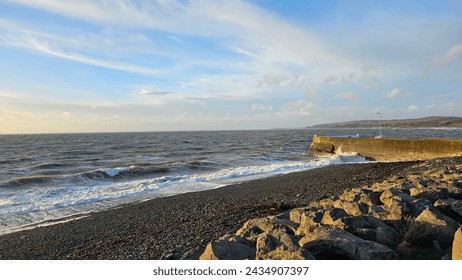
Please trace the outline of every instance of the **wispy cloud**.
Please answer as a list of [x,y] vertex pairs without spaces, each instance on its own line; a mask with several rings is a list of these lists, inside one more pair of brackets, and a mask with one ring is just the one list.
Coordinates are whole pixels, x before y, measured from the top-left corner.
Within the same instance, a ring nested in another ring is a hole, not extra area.
[[[222,47],[230,56],[230,62],[238,71],[251,72],[260,76],[260,83],[267,85],[301,85],[314,68],[330,67],[336,71],[356,70],[358,63],[346,59],[327,46],[316,36],[307,29],[303,29],[289,23],[283,19],[258,7],[242,1],[136,1],[124,1],[120,0],[108,1],[47,1],[35,0],[27,1],[19,0],[14,3],[85,21],[95,23],[101,26],[118,26],[140,32],[140,27],[162,32],[156,35],[157,40],[174,33],[177,39],[189,43],[188,39],[180,36],[194,36],[203,40],[205,44],[215,44]],[[104,61],[82,55],[81,50],[70,53],[50,44],[46,46],[34,46],[40,51],[63,58],[99,66],[148,74],[158,74],[159,69],[154,70],[139,66],[126,65],[122,63]],[[188,67],[181,61],[175,61],[177,68]],[[198,60],[188,56],[188,63]],[[226,61],[215,67],[224,67]],[[174,45],[169,43],[165,50]],[[213,38],[213,43],[207,40]],[[294,80],[295,75],[300,78]],[[201,47],[195,44],[195,48]]]
[[442,66],[450,63],[455,60],[460,56],[462,55],[462,44],[455,44],[457,45],[453,45],[446,53],[439,57],[435,59],[434,59],[433,63],[438,66]]
[[395,88],[393,89],[385,95],[385,98],[394,98],[398,97],[403,94],[403,92],[401,88]]
[[405,98],[409,98],[413,96],[413,93],[408,91],[405,91],[401,88],[394,88],[386,94],[384,96],[385,99],[392,99]]
[[60,58],[86,64],[117,70],[146,75],[158,76],[164,72],[162,71],[137,65],[110,60],[106,60],[82,54],[86,49],[86,45],[80,43],[73,46],[74,51],[65,51],[58,46],[66,46],[72,45],[71,40],[74,41],[74,39],[56,35],[46,34],[32,30],[29,30],[22,27],[9,24],[7,30],[4,25],[0,30],[4,34],[0,34],[0,44],[13,48],[20,48],[41,54]]

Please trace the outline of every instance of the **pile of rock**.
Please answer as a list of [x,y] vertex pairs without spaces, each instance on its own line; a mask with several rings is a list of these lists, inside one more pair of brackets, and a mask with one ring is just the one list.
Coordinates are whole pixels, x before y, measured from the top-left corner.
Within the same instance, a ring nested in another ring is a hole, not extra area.
[[426,162],[414,167],[403,175],[393,177],[383,182],[346,191],[342,195],[327,198],[279,215],[249,220],[233,235],[228,235],[209,243],[201,255],[199,259],[361,259],[377,259],[381,260],[427,258],[431,259],[450,258],[460,258],[462,254],[462,229],[457,230],[462,222],[462,157],[447,159],[439,159]]

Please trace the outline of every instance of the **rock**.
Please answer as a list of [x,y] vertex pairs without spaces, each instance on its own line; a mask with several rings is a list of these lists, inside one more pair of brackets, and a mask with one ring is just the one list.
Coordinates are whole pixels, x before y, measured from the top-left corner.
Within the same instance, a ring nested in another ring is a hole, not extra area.
[[367,194],[362,194],[358,202],[359,203],[365,204],[370,206],[373,205],[377,205],[381,204],[380,197],[382,193],[383,192],[381,192],[374,191]]
[[200,245],[196,247],[185,252],[181,258],[181,260],[198,260],[205,250],[205,247],[202,245]]
[[306,211],[308,211],[312,208],[306,207],[302,208],[297,208],[293,209],[289,212],[290,214],[290,220],[293,222],[301,224],[300,223],[301,219],[301,215]]
[[317,259],[341,259],[364,260],[385,260],[396,259],[397,255],[393,250],[386,246],[375,242],[364,240],[356,236],[341,229],[330,226],[324,226],[316,229],[312,234],[301,239],[300,244],[303,248],[308,250]]
[[332,197],[328,198],[322,199],[320,201],[316,202],[310,202],[310,205],[309,203],[308,207],[315,208],[321,208],[325,210],[329,210],[333,208],[333,205],[338,198],[336,197]]
[[462,202],[461,200],[457,200],[451,204],[451,210],[455,213],[460,217],[462,218]]
[[452,186],[448,186],[447,189],[449,197],[451,197],[457,199],[462,199],[462,184],[458,187]]
[[300,247],[296,241],[296,237],[287,233],[284,229],[275,229],[273,231],[259,235],[256,242],[256,259],[259,260],[308,260],[306,259],[313,260],[314,258],[309,251]]
[[252,239],[256,239],[258,235],[264,232],[268,232],[276,228],[283,228],[292,233],[296,231],[300,224],[287,220],[279,219],[274,216],[270,216],[263,218],[257,218],[249,220],[243,225],[243,227],[236,232],[236,235],[239,236]]
[[348,202],[357,202],[360,200],[362,193],[363,195],[363,190],[358,188],[353,189],[346,190],[339,196],[339,200],[340,200]]
[[212,242],[207,245],[205,250],[199,258],[201,260],[236,260],[255,259],[256,255],[256,250],[254,245],[249,241],[243,238],[239,237],[232,237],[228,239],[224,237]]
[[454,234],[458,227],[458,224],[452,219],[446,216],[435,210],[431,209],[425,209],[415,220],[415,222],[425,223],[429,224],[437,230],[437,233],[435,238],[443,249],[448,248],[451,244],[452,239],[453,241]]
[[330,225],[340,218],[344,217],[348,215],[343,209],[338,208],[334,208],[331,210],[325,211],[323,217],[321,221],[322,224]]
[[432,209],[434,208],[433,203],[430,199],[425,198],[421,198],[413,201],[412,203],[406,205],[409,207],[407,209],[409,210],[408,213],[411,217],[415,218],[419,216],[424,210],[428,209]]
[[406,203],[410,203],[415,199],[413,198],[407,194],[395,188],[389,188],[382,193],[380,197],[380,201],[385,205],[390,206],[396,202],[400,204]]
[[311,232],[316,228],[320,226],[321,221],[323,218],[324,212],[321,210],[307,210],[302,213],[300,220],[300,225],[296,232],[295,231],[296,235],[298,235],[303,236],[310,233]]
[[356,202],[345,201],[341,200],[337,200],[333,205],[335,208],[339,208],[344,210],[347,214],[355,216],[365,214],[367,213],[368,209],[367,205],[360,204]]
[[433,202],[434,202],[439,199],[445,199],[449,197],[449,192],[446,188],[428,187],[426,188],[411,188],[410,190],[410,194],[412,197],[419,198],[425,198],[429,199]]
[[370,206],[369,208],[368,215],[375,217],[383,221],[387,224],[391,226],[396,228],[400,224],[403,217],[409,210],[398,201],[393,201],[390,205]]
[[355,235],[356,236],[366,240],[373,241],[385,245],[389,247],[394,248],[398,245],[402,237],[397,230],[389,226],[380,220],[374,217],[370,216],[360,215],[362,216],[353,216],[343,217],[337,220],[333,225]]
[[459,227],[457,231],[455,232],[452,247],[452,259],[455,260],[462,260],[462,227]]
[[453,203],[457,201],[457,200],[453,198],[450,198],[446,199],[439,199],[434,202],[434,207],[441,211],[447,212],[451,211],[451,207]]

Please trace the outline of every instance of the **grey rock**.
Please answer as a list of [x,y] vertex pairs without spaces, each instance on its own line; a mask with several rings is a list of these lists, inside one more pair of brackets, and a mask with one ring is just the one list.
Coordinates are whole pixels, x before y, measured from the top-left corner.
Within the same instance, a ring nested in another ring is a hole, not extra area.
[[437,234],[435,238],[443,249],[447,248],[451,245],[454,235],[455,231],[457,230],[458,226],[457,222],[450,218],[433,209],[425,209],[415,220],[415,222],[425,223],[430,225],[437,230]]
[[333,225],[344,230],[353,234],[356,236],[366,240],[373,241],[387,246],[393,248],[397,246],[402,238],[401,234],[399,234],[397,230],[390,226],[385,223],[379,219],[371,216],[362,215],[360,216],[353,216],[343,217],[337,220]]
[[301,239],[300,244],[303,248],[308,250],[317,259],[341,259],[364,260],[385,260],[396,259],[397,255],[393,250],[386,246],[375,242],[364,240],[352,234],[341,229],[330,226],[324,226],[316,229],[312,234]]

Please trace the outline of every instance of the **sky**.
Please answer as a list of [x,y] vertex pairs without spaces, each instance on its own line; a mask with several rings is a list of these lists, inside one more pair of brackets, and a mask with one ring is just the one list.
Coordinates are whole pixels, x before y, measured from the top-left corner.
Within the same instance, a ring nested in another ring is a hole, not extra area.
[[213,130],[293,128],[323,123],[378,118],[379,111],[383,119],[418,118],[428,116],[462,116],[462,1],[390,0],[365,1],[303,0],[241,0],[138,0],[0,0],[0,134],[135,131]]

